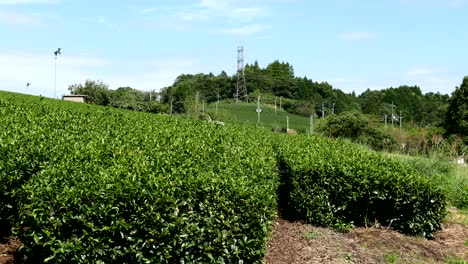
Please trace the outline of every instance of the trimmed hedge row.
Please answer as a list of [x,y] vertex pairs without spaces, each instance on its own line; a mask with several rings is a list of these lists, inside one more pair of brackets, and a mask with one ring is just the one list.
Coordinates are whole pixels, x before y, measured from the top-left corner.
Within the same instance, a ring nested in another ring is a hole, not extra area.
[[397,162],[380,154],[343,140],[326,139],[318,136],[310,137],[300,135],[293,137],[279,137],[277,146],[280,164],[287,173],[282,178],[283,207],[285,216],[294,219],[301,219],[313,224],[343,228],[355,225],[357,226],[372,225],[377,222],[385,226],[389,226],[403,233],[415,235],[421,235],[431,238],[436,230],[441,230],[441,222],[445,215],[446,198],[441,189],[428,179],[420,175],[410,167]]
[[1,218],[15,224],[24,246],[20,252],[24,263],[50,262],[60,263],[261,263],[269,236],[272,221],[276,214],[276,191],[278,184],[276,161],[271,144],[262,144],[269,139],[263,132],[239,127],[217,126],[213,124],[114,109],[0,93],[1,128],[9,128],[1,136],[1,153],[12,153],[7,156],[0,156],[2,169],[1,180],[8,183],[2,190],[4,196],[8,196],[8,204],[0,200]]

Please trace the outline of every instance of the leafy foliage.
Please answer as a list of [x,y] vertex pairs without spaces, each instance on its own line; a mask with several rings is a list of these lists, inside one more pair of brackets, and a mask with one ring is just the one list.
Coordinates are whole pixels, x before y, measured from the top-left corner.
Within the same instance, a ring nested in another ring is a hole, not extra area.
[[57,263],[224,263],[261,263],[273,218],[276,213],[276,190],[278,183],[275,158],[271,145],[262,143],[270,140],[263,132],[239,127],[219,126],[208,123],[66,102],[59,102],[46,99],[1,93],[0,110],[2,114],[1,154],[0,158],[2,189],[1,212],[2,220],[14,221],[24,246],[21,252],[23,263],[35,263],[45,261]]
[[338,138],[347,138],[359,143],[364,144],[376,150],[384,150],[382,149],[390,150],[394,148],[396,144],[395,139],[388,134],[380,130],[369,125],[369,122],[366,117],[356,112],[345,112],[338,115],[333,115],[326,117],[324,121],[318,126],[318,130],[322,132],[326,136]]
[[342,140],[325,139],[317,136],[309,137],[299,135],[294,137],[283,138],[278,144],[279,158],[283,171],[289,173],[283,174],[281,192],[283,198],[282,205],[286,217],[304,220],[311,223],[344,229],[348,226],[353,225],[361,226],[377,221],[384,226],[390,226],[403,233],[432,237],[434,232],[441,229],[441,221],[445,214],[446,199],[441,189],[431,180],[419,175],[415,170],[396,161]]
[[456,88],[452,95],[450,99],[449,104],[447,111],[445,126],[448,133],[451,134],[456,134],[460,135],[464,137],[464,142],[468,144],[468,137],[467,139],[468,131],[468,76],[465,76],[461,85],[461,86]]

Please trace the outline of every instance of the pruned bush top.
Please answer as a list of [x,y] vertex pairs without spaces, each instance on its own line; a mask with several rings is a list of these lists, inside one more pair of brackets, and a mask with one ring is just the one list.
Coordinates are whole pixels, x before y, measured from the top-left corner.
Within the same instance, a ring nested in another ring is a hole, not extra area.
[[403,233],[432,237],[434,232],[441,229],[441,221],[444,217],[446,200],[445,196],[438,186],[409,167],[401,164],[376,152],[371,151],[343,140],[327,139],[320,137],[294,136],[296,137],[284,137],[278,141],[278,147],[280,163],[287,174],[283,175],[283,204],[285,216],[295,219],[303,219],[310,223],[341,228],[351,225],[363,226],[378,223],[382,225],[391,227]]
[[[2,102],[0,106],[2,125],[9,132],[3,132],[1,150],[6,155],[0,157],[0,164],[8,169],[0,174],[2,182],[8,182],[8,205],[0,201],[1,208],[9,208],[14,210],[2,210],[2,217],[15,220],[24,247],[21,252],[23,262],[80,263],[261,263],[276,208],[276,190],[278,183],[275,157],[266,135],[260,131],[154,115],[45,99],[1,93]],[[9,152],[21,146],[16,152]]]

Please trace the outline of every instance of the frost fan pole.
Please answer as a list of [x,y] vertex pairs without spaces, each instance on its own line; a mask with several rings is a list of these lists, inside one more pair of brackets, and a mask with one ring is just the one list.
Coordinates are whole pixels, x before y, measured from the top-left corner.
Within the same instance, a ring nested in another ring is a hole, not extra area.
[[54,64],[54,100],[56,97],[56,80],[57,78],[56,79],[57,73],[56,75],[57,69],[57,59],[58,55],[61,55],[61,48],[58,48],[54,53],[55,57]]

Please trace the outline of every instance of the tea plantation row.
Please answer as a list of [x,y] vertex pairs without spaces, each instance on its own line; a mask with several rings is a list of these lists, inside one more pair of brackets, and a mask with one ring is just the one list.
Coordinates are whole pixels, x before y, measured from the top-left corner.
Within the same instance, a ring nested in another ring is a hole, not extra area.
[[[232,126],[218,126],[208,123],[52,100],[29,96],[0,92],[0,227],[14,227],[24,245],[20,253],[22,262],[81,263],[261,263],[277,209],[278,191],[280,204],[285,217],[304,220],[321,225],[334,226],[362,225],[366,221],[379,221],[406,233],[430,236],[439,228],[444,212],[445,198],[439,189],[414,171],[378,154],[345,142],[301,136],[288,137],[254,129]],[[280,179],[278,169],[285,171]]]

